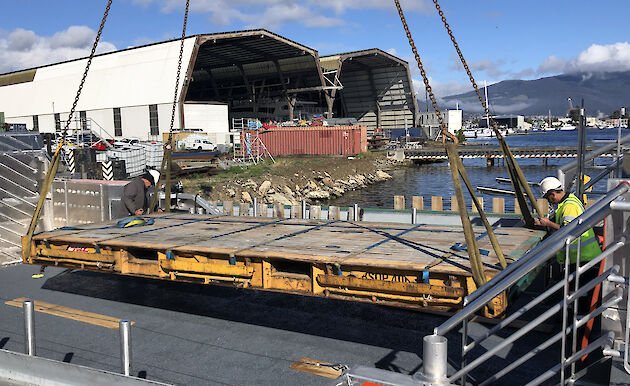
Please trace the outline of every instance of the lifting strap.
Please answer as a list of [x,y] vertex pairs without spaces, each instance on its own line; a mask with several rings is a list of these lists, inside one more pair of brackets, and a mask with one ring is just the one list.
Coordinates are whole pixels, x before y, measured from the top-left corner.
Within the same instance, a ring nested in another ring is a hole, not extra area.
[[[177,103],[181,69],[186,30],[189,7],[189,0],[186,3],[182,32],[180,40],[180,47],[174,94],[168,139],[164,146],[163,157],[160,170],[160,176],[154,187],[154,191],[149,208],[149,212],[153,211],[157,204],[160,182],[165,181],[165,211],[170,213],[171,207],[171,175],[173,144],[173,129]],[[182,123],[180,122],[180,128]]]
[[420,57],[407,24],[402,8],[398,0],[394,0],[397,9],[412,50],[424,81],[424,84],[438,118],[443,140],[448,156],[453,183],[456,194],[456,198],[471,267],[472,276],[477,287],[483,285],[486,281],[485,273],[478,246],[466,206],[461,180],[463,179],[475,206],[478,210],[483,221],[496,254],[503,268],[507,265],[504,257],[493,230],[486,217],[482,207],[479,202],[471,185],[461,159],[458,154],[456,149],[457,139],[453,134],[448,131],[429,82]]
[[514,190],[520,210],[523,216],[526,227],[533,227],[534,220],[531,212],[527,204],[525,193],[530,201],[532,207],[537,213],[539,217],[547,214],[542,212],[539,207],[536,199],[521,169],[508,146],[503,135],[499,131],[497,124],[490,114],[489,107],[485,101],[461,51],[452,31],[437,0],[433,0],[436,9],[447,31],[461,61],[466,71],[487,116],[492,123],[492,128],[501,147],[505,162]]
[[107,6],[103,15],[99,29],[94,42],[81,80],[73,103],[60,140],[58,145],[52,158],[41,187],[37,204],[22,244],[22,256],[24,262],[30,262],[30,258],[32,238],[39,221],[45,200],[58,169],[61,152],[63,146],[66,138],[70,123],[72,119],[82,91],[86,78],[106,21],[113,0],[108,0]]

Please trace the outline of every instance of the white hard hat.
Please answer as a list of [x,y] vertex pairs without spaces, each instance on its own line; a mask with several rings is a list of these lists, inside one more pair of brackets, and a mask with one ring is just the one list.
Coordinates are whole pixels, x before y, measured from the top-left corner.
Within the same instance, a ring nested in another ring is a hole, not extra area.
[[548,192],[554,190],[562,190],[563,188],[562,184],[557,178],[553,177],[545,177],[540,183],[540,188],[542,196],[543,197],[545,197]]
[[153,185],[157,185],[158,182],[160,177],[160,172],[154,169],[150,169],[149,172],[153,178],[154,182]]

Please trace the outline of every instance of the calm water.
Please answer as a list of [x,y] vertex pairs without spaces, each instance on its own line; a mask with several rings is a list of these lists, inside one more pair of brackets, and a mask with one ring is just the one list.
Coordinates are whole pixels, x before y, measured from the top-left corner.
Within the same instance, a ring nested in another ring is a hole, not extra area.
[[[347,206],[357,203],[361,206],[376,208],[393,208],[393,195],[405,195],[407,208],[411,207],[411,196],[423,196],[425,207],[430,206],[431,196],[444,196],[444,208],[450,208],[450,198],[455,194],[447,161],[442,163],[412,166],[390,172],[393,178],[388,181],[373,185],[359,191],[348,192],[343,197],[330,201],[331,205]],[[525,135],[517,135],[505,137],[510,147],[563,146],[577,146],[577,131],[538,132]],[[509,177],[506,169],[502,164],[487,168],[485,159],[465,159],[464,163],[472,185],[512,190],[511,184],[500,184],[496,182],[495,177]],[[538,182],[546,176],[555,176],[558,167],[572,160],[573,159],[549,159],[548,166],[542,166],[542,159],[516,159],[529,182]],[[593,143],[593,141],[617,138],[617,129],[587,129],[587,145],[600,146],[604,143]],[[473,139],[469,143],[481,143],[498,146],[496,139]],[[493,195],[485,195],[478,192],[478,196],[483,197],[486,210],[491,209],[491,197],[498,197]],[[506,211],[513,211],[514,205],[513,196],[498,196],[506,199]],[[594,190],[601,191],[606,189],[605,179],[595,186]],[[595,165],[604,165],[610,163],[612,159],[597,159]],[[600,171],[587,170],[587,174],[594,176]],[[538,187],[533,187],[534,194],[539,195]],[[469,209],[470,205],[470,198],[466,193]],[[621,135],[627,135],[628,131],[624,130]]]

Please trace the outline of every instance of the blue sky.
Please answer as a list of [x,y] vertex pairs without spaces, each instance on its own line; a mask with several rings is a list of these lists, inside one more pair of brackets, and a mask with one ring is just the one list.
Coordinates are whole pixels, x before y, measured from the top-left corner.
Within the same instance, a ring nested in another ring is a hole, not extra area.
[[[630,71],[630,47],[626,25],[630,11],[630,1],[555,0],[504,1],[494,0],[442,0],[441,5],[477,81],[492,83],[507,79],[531,79],[577,71]],[[255,28],[265,28],[318,50],[321,55],[377,47],[410,61],[416,86],[422,82],[392,0],[192,0],[187,34],[195,34]],[[65,0],[0,0],[0,9],[3,22],[0,26],[0,73],[66,60],[87,55],[106,4],[104,0],[75,1]],[[114,0],[108,21],[103,34],[101,52],[170,39],[180,35],[185,0]],[[431,0],[405,0],[403,4],[407,18],[432,84],[438,94],[443,96],[468,90],[468,81]]]

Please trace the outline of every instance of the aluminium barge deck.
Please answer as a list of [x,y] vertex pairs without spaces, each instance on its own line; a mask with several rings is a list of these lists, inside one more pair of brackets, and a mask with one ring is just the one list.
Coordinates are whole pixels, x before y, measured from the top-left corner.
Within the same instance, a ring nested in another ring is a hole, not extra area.
[[[230,285],[241,287],[372,302],[402,307],[448,311],[453,311],[461,307],[463,297],[475,290],[466,250],[456,252],[450,248],[456,242],[464,242],[462,227],[412,224],[356,222],[176,214],[155,214],[154,224],[127,228],[115,227],[116,222],[43,232],[34,236],[30,255],[25,263],[56,266],[169,280]],[[517,260],[541,240],[544,232],[518,228],[496,228],[496,235],[508,260]],[[489,279],[499,272],[498,260],[492,252],[487,256],[482,256],[486,275]],[[496,298],[494,306],[487,316],[500,315],[507,305],[505,294]],[[492,250],[484,228],[476,228],[480,248]]]

